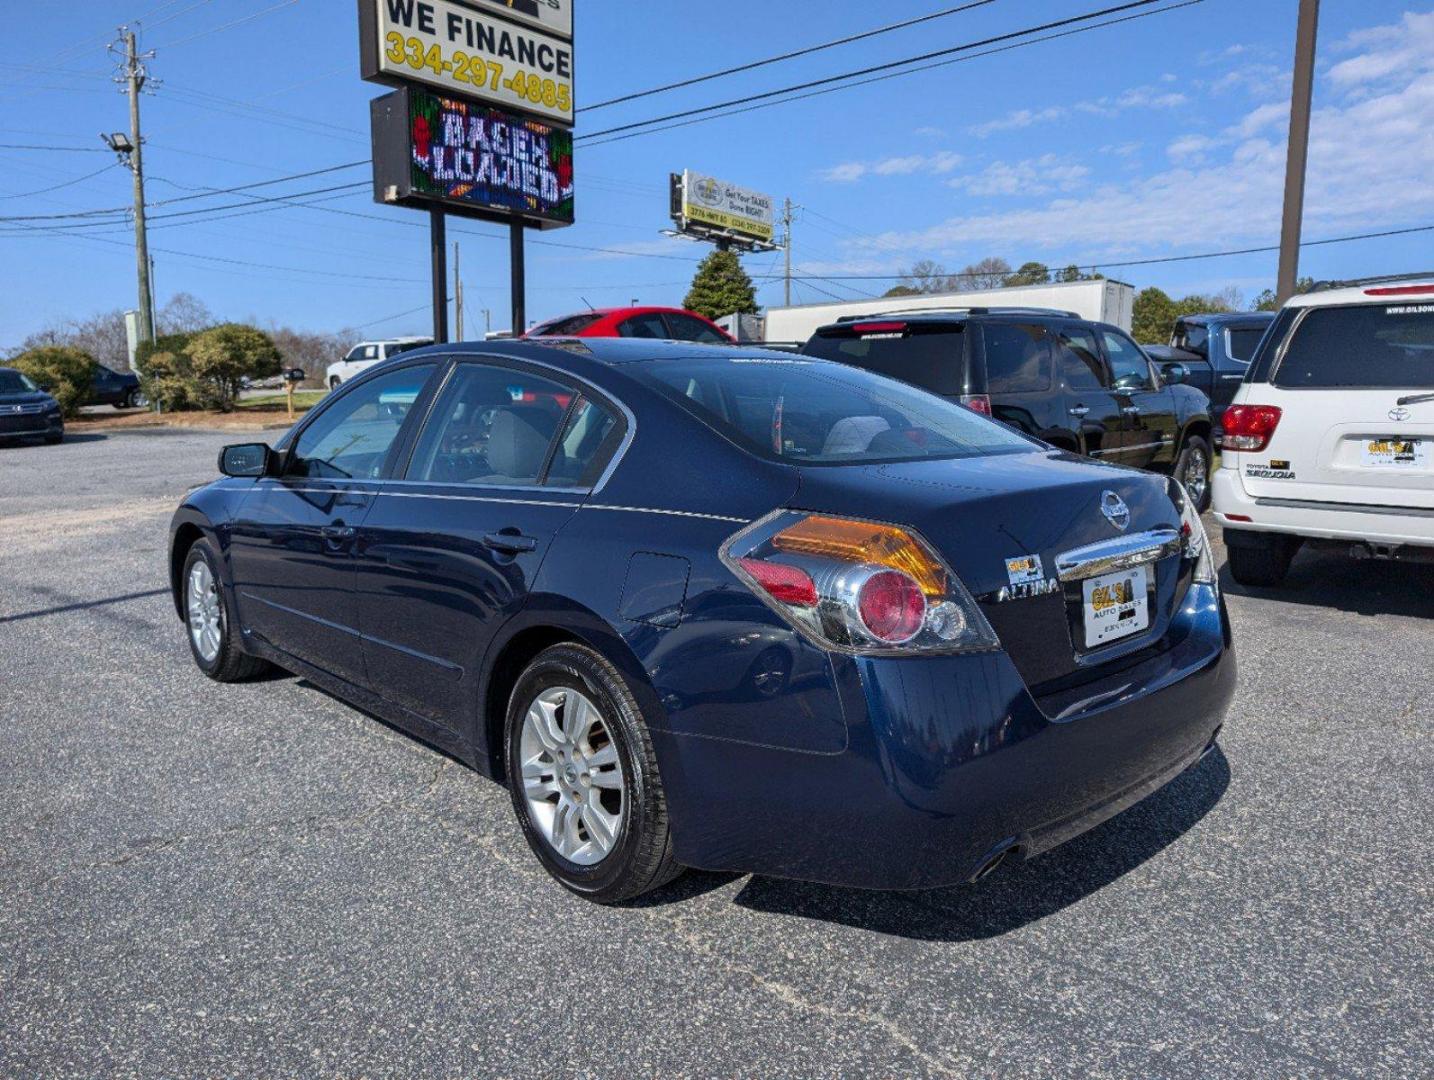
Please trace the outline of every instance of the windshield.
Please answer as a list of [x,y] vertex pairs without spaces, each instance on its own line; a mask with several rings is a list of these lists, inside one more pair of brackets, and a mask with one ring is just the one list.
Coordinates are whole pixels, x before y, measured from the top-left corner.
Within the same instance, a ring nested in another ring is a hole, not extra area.
[[12,369],[0,370],[0,393],[17,393],[38,391],[38,387],[26,376],[20,372]]
[[758,456],[801,464],[860,464],[971,457],[1037,451],[1038,444],[968,410],[919,389],[855,368],[805,358],[709,358],[702,357],[637,363],[626,370],[738,444]]
[[[804,354],[858,367],[921,387],[939,394],[955,396],[965,393],[964,328],[960,325],[931,327],[915,324],[875,320],[852,328],[841,327],[816,334],[801,350]],[[868,331],[857,327],[873,327]]]
[[1273,384],[1284,387],[1352,387],[1414,389],[1434,389],[1434,304],[1399,304],[1313,308],[1299,323],[1274,374]]

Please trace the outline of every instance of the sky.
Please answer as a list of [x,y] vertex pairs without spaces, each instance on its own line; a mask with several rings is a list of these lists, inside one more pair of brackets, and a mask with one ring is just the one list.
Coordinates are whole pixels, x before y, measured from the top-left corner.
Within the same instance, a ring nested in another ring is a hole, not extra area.
[[[689,168],[794,201],[795,303],[881,294],[901,269],[928,257],[954,270],[983,257],[1100,267],[1107,276],[1181,295],[1235,287],[1250,299],[1274,282],[1274,252],[1134,266],[1124,264],[1277,244],[1297,0],[1160,0],[1149,16],[1004,50],[948,55],[959,62],[732,115],[622,138],[590,136],[610,128],[990,38],[1113,6],[1121,0],[995,0],[913,27],[693,86],[586,111],[592,104],[955,6],[941,0],[726,1],[695,17],[658,0],[576,0],[577,225],[527,236],[529,320],[631,301],[679,305],[706,245],[667,238],[667,174]],[[96,136],[128,126],[108,47],[121,23],[137,27],[155,82],[142,101],[149,203],[366,160],[369,100],[387,91],[359,78],[356,4],[345,0],[32,0],[10,14],[8,40],[26,44],[0,71],[0,220],[0,247],[0,350],[50,325],[137,303],[130,227],[80,228],[49,215],[125,206],[131,179]],[[269,204],[161,219],[164,207],[152,207],[157,300],[192,292],[221,317],[377,337],[429,330],[427,215],[374,204],[364,164],[256,190],[255,195],[299,194],[313,206]],[[1321,17],[1304,236],[1307,241],[1434,225],[1434,0],[1325,0]],[[483,222],[450,220],[449,238],[460,242],[470,338],[488,308],[494,329],[509,324],[507,233]],[[1305,248],[1300,272],[1321,279],[1434,269],[1434,231]],[[781,255],[747,256],[763,305],[782,303]],[[242,196],[190,200],[167,212],[234,206]]]

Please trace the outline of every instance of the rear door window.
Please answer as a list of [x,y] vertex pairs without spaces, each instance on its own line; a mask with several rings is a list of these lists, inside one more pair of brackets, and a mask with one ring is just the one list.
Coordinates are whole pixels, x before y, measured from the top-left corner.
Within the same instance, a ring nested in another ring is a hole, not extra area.
[[982,327],[986,369],[986,391],[993,395],[1049,391],[1051,385],[1050,336],[1045,327],[1038,325],[993,323]]
[[671,337],[675,340],[714,344],[726,344],[729,340],[711,326],[699,319],[683,314],[669,313],[666,317],[670,330]]
[[1434,303],[1417,304],[1361,305],[1310,309],[1295,329],[1272,380],[1276,386],[1294,388],[1369,388],[1434,389]]
[[929,327],[914,324],[892,323],[888,329],[861,332],[843,327],[814,336],[803,349],[804,354],[835,361],[900,380],[945,396],[957,396],[966,393],[965,326],[940,325]]
[[1227,349],[1231,358],[1242,363],[1248,364],[1254,354],[1255,350],[1264,334],[1266,326],[1248,328],[1232,328],[1228,330]]
[[1093,332],[1081,327],[1067,327],[1057,334],[1057,350],[1066,386],[1073,390],[1097,390],[1107,388],[1110,382]]
[[628,318],[618,325],[619,335],[623,337],[663,340],[668,338],[669,332],[660,314],[656,313],[649,313]]

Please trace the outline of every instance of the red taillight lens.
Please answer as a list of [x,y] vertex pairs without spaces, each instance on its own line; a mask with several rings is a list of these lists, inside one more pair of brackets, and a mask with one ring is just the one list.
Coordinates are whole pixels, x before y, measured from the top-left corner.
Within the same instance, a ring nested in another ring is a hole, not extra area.
[[993,416],[991,397],[983,395],[963,395],[961,399],[962,403],[972,410],[986,416]]
[[899,334],[905,332],[907,328],[907,323],[895,321],[875,321],[873,322],[860,322],[853,324],[852,331],[857,335],[880,334]]
[[925,596],[916,581],[904,573],[892,570],[885,570],[874,574],[862,585],[858,593],[857,608],[862,624],[875,639],[886,644],[902,644],[914,638],[920,631],[925,623],[927,608]]
[[1232,405],[1223,415],[1224,448],[1238,451],[1260,451],[1266,448],[1274,434],[1282,416],[1282,411],[1279,407],[1262,405]]
[[739,559],[742,566],[768,594],[780,602],[801,607],[815,607],[818,599],[815,583],[811,577],[799,568],[752,558]]

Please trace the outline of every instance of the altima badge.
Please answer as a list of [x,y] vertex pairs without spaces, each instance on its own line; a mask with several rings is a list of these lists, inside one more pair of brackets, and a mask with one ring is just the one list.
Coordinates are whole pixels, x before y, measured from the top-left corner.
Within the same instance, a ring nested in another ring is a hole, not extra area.
[[1130,513],[1128,507],[1120,496],[1111,491],[1105,491],[1101,498],[1101,511],[1106,518],[1113,526],[1122,531],[1128,528],[1130,521]]

